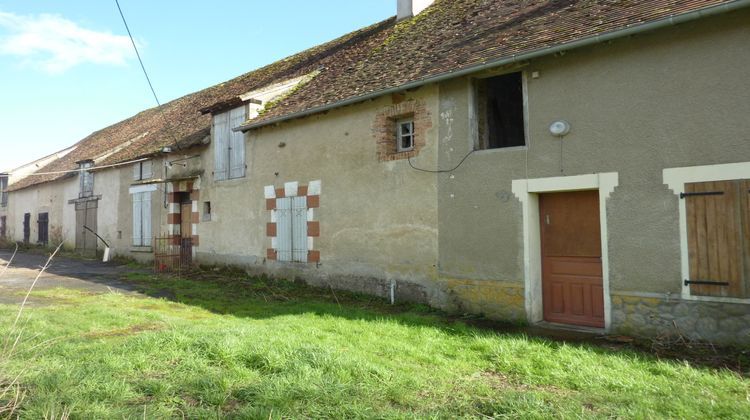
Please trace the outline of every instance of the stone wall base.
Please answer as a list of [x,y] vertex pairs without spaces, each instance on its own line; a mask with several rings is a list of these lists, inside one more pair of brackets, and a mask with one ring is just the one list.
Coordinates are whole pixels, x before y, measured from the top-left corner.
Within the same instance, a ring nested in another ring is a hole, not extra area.
[[526,314],[524,300],[524,285],[507,282],[488,280],[448,279],[443,281],[444,286],[453,297],[460,312],[481,315],[491,319],[515,322],[526,322]]
[[750,344],[750,305],[745,304],[696,301],[673,298],[669,299],[653,297],[644,297],[612,294],[612,332],[650,338],[662,335],[675,335],[680,334],[685,337],[724,345],[739,344]]

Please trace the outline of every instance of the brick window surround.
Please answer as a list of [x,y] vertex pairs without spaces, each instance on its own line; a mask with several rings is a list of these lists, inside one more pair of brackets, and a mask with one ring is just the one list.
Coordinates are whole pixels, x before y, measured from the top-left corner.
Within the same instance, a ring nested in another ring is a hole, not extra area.
[[[377,149],[377,157],[380,162],[399,160],[417,156],[426,143],[427,132],[432,126],[431,117],[424,100],[407,100],[387,107],[376,115],[373,125],[373,131],[376,141]],[[397,149],[397,121],[408,118],[412,118],[414,122],[414,146],[412,150],[400,152]]]
[[266,223],[266,236],[271,239],[271,247],[267,248],[266,260],[277,261],[277,251],[274,244],[277,236],[277,224],[273,214],[276,210],[276,199],[288,197],[307,196],[308,218],[307,224],[308,246],[307,263],[320,263],[320,251],[314,249],[315,240],[320,237],[320,222],[316,220],[316,211],[320,206],[320,181],[312,181],[307,185],[301,185],[297,182],[286,182],[283,187],[279,188],[272,186],[266,186],[265,189],[266,210],[271,212],[271,222]]

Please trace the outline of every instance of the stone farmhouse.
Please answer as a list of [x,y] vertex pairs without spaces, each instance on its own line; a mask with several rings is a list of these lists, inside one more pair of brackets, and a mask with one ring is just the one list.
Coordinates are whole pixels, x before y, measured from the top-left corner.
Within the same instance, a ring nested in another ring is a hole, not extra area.
[[96,132],[30,170],[1,176],[0,232],[7,240],[65,246],[93,255],[105,250],[167,268],[184,263],[238,265],[248,271],[421,303],[450,311],[479,314],[495,319],[650,336],[672,332],[720,343],[750,343],[750,0],[519,1],[515,0],[399,0],[396,16],[207,89],[185,96]]

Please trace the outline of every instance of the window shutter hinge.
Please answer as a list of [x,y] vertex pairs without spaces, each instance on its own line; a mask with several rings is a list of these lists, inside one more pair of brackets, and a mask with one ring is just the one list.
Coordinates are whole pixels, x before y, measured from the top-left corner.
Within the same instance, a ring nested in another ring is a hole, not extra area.
[[730,282],[718,282],[714,281],[698,280],[686,280],[688,279],[684,280],[684,286],[688,286],[692,284],[701,285],[705,285],[724,286],[729,286]]
[[722,195],[725,193],[722,191],[708,191],[706,192],[684,192],[680,193],[680,198],[683,199],[687,197],[698,196],[709,196]]

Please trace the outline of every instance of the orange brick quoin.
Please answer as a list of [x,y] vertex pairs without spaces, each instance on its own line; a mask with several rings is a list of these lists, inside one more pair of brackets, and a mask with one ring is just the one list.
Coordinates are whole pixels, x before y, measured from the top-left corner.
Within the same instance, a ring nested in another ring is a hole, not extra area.
[[[197,188],[197,182],[187,181],[180,181],[167,184],[168,191],[167,198],[168,205],[167,222],[168,233],[172,238],[172,243],[179,246],[181,237],[184,235],[191,238],[193,247],[199,246],[200,241],[199,236],[194,234],[200,221],[200,214],[198,210],[200,197],[200,192]],[[191,231],[186,233],[180,231],[182,219],[181,210],[182,198],[186,194],[188,194],[191,206],[190,223],[190,227]]]

